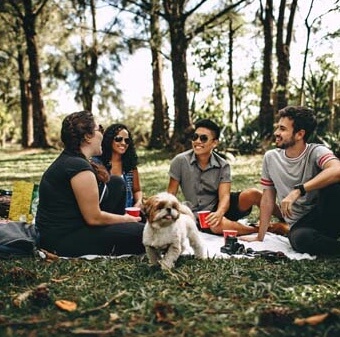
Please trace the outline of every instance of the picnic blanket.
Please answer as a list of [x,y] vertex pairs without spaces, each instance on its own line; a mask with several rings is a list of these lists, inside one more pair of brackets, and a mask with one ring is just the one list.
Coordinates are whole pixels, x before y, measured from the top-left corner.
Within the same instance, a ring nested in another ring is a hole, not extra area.
[[[250,248],[256,251],[262,251],[267,250],[277,252],[281,252],[285,254],[288,258],[293,260],[310,259],[314,259],[317,257],[306,253],[299,253],[293,250],[289,242],[288,238],[283,236],[270,233],[266,233],[264,241],[249,242],[238,240],[240,243],[244,244],[245,248]],[[225,253],[221,253],[220,249],[224,244],[224,238],[221,236],[213,235],[205,233],[200,233],[202,239],[207,250],[208,257],[223,258],[230,258],[231,256]],[[232,255],[232,257],[247,257],[244,255]],[[256,234],[250,234],[255,236]]]
[[[262,251],[267,250],[275,252],[282,252],[287,258],[292,260],[313,259],[317,257],[306,253],[302,254],[295,251],[292,248],[287,237],[282,236],[271,233],[266,233],[264,240],[265,241],[247,242],[239,240],[240,243],[244,244],[245,248],[251,248],[255,251]],[[224,240],[223,236],[216,235],[200,232],[201,238],[205,247],[208,258],[221,258],[225,259],[233,257],[238,258],[250,258],[246,255],[237,255],[239,254],[232,255],[221,253],[220,249],[224,244]],[[100,258],[124,258],[132,255],[110,256],[86,255],[79,257],[89,260]],[[183,253],[183,255],[192,254],[193,252],[189,246]],[[40,251],[39,254],[42,259],[47,258],[44,252]],[[65,259],[69,259],[66,257],[59,257]]]

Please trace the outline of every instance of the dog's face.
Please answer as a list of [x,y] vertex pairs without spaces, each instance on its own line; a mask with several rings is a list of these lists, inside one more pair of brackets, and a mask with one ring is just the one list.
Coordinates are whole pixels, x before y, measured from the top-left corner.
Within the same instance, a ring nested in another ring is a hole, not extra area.
[[148,221],[151,226],[155,228],[165,227],[170,225],[178,219],[180,215],[180,204],[178,200],[175,196],[171,194],[166,192],[162,192],[148,198],[144,205],[144,211]]

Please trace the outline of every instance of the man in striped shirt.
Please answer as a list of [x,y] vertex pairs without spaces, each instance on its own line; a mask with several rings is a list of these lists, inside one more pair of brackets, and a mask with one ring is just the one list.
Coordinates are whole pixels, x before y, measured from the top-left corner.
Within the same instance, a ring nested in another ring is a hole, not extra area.
[[315,129],[316,121],[313,110],[298,106],[289,106],[279,111],[279,121],[274,134],[277,148],[267,151],[264,157],[262,169],[261,184],[264,191],[260,207],[260,228],[257,236],[245,236],[240,238],[247,241],[262,241],[268,228],[273,208],[277,198],[284,218],[291,228],[288,237],[293,248],[298,252],[316,255],[340,255],[340,241],[336,240],[340,237],[340,161],[328,148],[320,144],[306,143],[309,137]]

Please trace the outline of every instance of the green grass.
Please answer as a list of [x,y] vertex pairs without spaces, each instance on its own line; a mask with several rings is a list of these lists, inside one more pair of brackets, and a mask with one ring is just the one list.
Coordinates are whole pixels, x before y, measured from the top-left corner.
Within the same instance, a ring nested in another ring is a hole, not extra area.
[[[165,272],[148,266],[145,256],[107,260],[101,259],[90,261],[77,259],[46,262],[38,257],[0,261],[0,336],[171,336],[259,336],[334,337],[340,334],[340,279],[339,259],[320,258],[313,260],[269,262],[261,259],[211,259],[200,261],[190,257],[181,257],[173,271]],[[13,181],[22,179],[38,183],[42,172],[59,152],[23,152],[1,151],[0,156],[0,188],[10,188]],[[144,192],[148,196],[166,189],[170,154],[160,151],[140,151],[140,170]],[[261,156],[248,157],[238,157],[232,164],[234,190],[258,185]],[[323,323],[313,326],[296,326],[292,319],[333,312]],[[61,299],[73,301],[79,306],[75,312],[60,311],[53,302]],[[28,291],[33,291],[19,306],[14,305],[16,297]],[[36,289],[40,284],[44,284],[39,293]]]

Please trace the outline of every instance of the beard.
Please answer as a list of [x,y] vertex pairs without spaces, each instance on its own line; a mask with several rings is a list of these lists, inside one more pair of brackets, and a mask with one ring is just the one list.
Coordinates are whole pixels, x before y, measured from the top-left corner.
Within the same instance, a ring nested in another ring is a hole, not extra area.
[[282,149],[286,149],[295,145],[296,143],[295,139],[292,136],[289,140],[283,141],[282,140],[280,137],[276,137],[275,141],[276,147]]

